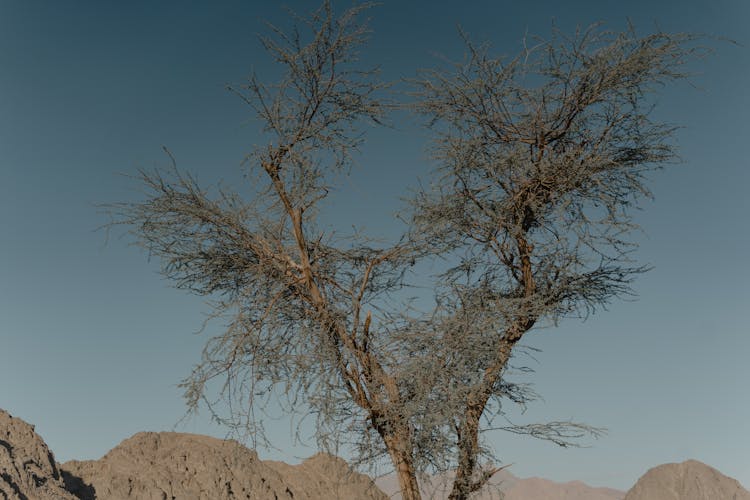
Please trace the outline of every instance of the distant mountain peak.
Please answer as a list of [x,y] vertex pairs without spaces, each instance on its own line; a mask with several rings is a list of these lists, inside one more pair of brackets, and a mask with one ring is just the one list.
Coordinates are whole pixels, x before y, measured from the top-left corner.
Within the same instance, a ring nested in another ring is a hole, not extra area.
[[[592,487],[578,480],[564,483],[555,482],[547,479],[536,477],[520,479],[506,470],[503,470],[491,479],[488,485],[473,496],[474,500],[554,500],[622,500],[626,492],[608,488]],[[448,496],[452,479],[452,473],[445,473],[440,475],[427,477],[421,482],[423,497],[432,500],[445,500]],[[375,479],[376,484],[388,495],[391,500],[400,500],[402,496],[398,492],[398,482],[394,473]]]
[[737,480],[724,475],[717,470],[697,460],[691,459],[680,463],[670,463],[657,466],[647,471],[627,493],[624,500],[750,500],[750,492],[743,488]]

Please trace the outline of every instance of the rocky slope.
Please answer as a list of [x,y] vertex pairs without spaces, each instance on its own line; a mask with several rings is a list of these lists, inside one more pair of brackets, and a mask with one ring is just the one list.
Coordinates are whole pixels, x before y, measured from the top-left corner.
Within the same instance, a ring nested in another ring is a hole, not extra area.
[[70,461],[61,465],[67,487],[82,500],[121,499],[161,500],[166,499],[224,500],[236,499],[281,500],[345,499],[384,500],[384,496],[367,477],[352,471],[342,459],[320,454],[296,466],[275,462],[262,462],[254,452],[234,441],[225,441],[207,436],[169,432],[141,432],[124,441],[99,460],[89,461]]
[[[393,475],[376,479],[381,491],[370,478],[354,471],[342,459],[319,453],[299,465],[260,460],[255,452],[236,442],[199,435],[168,432],[141,432],[124,441],[99,460],[73,461],[58,465],[48,447],[31,425],[0,409],[0,500],[267,500],[400,500],[397,481]],[[473,500],[675,500],[750,500],[750,493],[735,480],[698,461],[690,460],[679,464],[665,464],[649,470],[627,493],[607,488],[595,488],[578,481],[559,483],[537,478],[520,479],[505,470],[493,477],[489,488],[475,496]],[[450,476],[431,477],[424,485],[424,499],[447,499],[445,488],[450,485]]]
[[235,442],[199,435],[168,432],[141,432],[124,441],[99,460],[73,461],[58,465],[47,446],[31,425],[0,409],[0,500],[240,500],[330,500],[384,500],[388,499],[368,477],[351,470],[342,459],[319,453],[296,467],[282,462],[261,461],[255,452]]
[[624,500],[750,500],[750,493],[741,486],[738,481],[724,475],[707,465],[695,460],[689,460],[681,463],[673,463],[661,465],[647,471],[628,492]]
[[46,444],[36,432],[33,426],[18,418],[14,417],[0,408],[0,499],[9,500],[27,500],[31,499],[46,500],[75,500],[76,497],[65,490],[61,474],[53,456]]

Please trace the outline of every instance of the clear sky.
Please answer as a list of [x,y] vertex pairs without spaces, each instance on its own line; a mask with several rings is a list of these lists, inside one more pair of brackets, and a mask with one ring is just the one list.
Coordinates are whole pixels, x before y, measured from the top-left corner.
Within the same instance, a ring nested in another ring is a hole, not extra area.
[[[192,172],[204,183],[242,183],[241,160],[259,138],[250,110],[224,88],[227,82],[241,82],[253,67],[261,77],[274,71],[256,39],[263,18],[285,26],[287,16],[274,1],[164,2],[79,0],[75,2],[0,0],[0,407],[34,424],[60,460],[96,458],[138,430],[173,430],[225,435],[203,414],[174,428],[185,411],[178,384],[197,360],[206,337],[194,335],[209,309],[201,299],[173,289],[157,273],[159,265],[114,232],[108,241],[96,228],[107,221],[94,204],[139,199],[138,186],[119,174],[166,164],[161,145],[171,148],[181,169]],[[543,350],[531,380],[546,401],[534,404],[523,417],[527,422],[572,418],[609,429],[609,434],[581,449],[559,449],[551,444],[500,434],[490,436],[501,458],[516,475],[585,482],[626,489],[650,466],[695,457],[750,486],[750,331],[746,314],[750,306],[749,169],[747,147],[750,136],[750,3],[744,0],[583,0],[477,1],[446,2],[385,0],[371,11],[374,38],[362,58],[382,67],[386,78],[412,77],[416,68],[436,65],[435,54],[461,55],[458,23],[476,40],[490,40],[497,54],[515,55],[525,32],[548,35],[552,20],[565,31],[601,20],[614,29],[624,29],[629,17],[643,35],[654,30],[698,32],[732,38],[744,46],[711,42],[718,52],[690,67],[700,75],[664,90],[659,99],[658,117],[684,126],[676,136],[684,162],[652,175],[655,197],[637,216],[644,230],[637,258],[656,267],[637,281],[638,301],[616,303],[585,323],[567,322],[558,329],[535,332],[528,343]],[[336,223],[365,223],[373,232],[392,233],[398,200],[427,168],[425,134],[406,120],[393,130],[373,130],[353,177],[334,199]],[[271,425],[278,450],[260,451],[261,456],[296,461],[314,450],[290,445],[288,421]],[[315,6],[315,2],[292,1],[287,5],[302,12]]]

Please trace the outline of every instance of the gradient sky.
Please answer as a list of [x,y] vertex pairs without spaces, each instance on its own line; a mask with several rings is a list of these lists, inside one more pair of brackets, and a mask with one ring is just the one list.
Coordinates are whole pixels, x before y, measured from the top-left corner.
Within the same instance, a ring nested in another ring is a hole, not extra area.
[[[96,458],[138,430],[175,430],[224,436],[224,430],[209,423],[205,413],[175,427],[185,410],[177,384],[197,360],[206,337],[194,335],[208,309],[202,299],[173,289],[157,272],[159,265],[115,231],[107,242],[98,227],[108,221],[94,204],[139,199],[138,185],[118,174],[167,164],[161,146],[171,149],[181,169],[194,173],[203,183],[242,183],[241,160],[259,138],[250,110],[224,88],[227,82],[241,82],[253,67],[261,76],[275,72],[256,38],[264,19],[286,26],[287,16],[274,1],[156,2],[0,0],[0,361],[0,407],[34,424],[59,460]],[[645,202],[637,218],[643,227],[637,259],[656,268],[636,281],[637,301],[619,302],[582,324],[571,320],[557,329],[534,332],[528,343],[542,349],[531,380],[545,400],[529,407],[524,422],[572,418],[609,429],[609,434],[581,449],[561,449],[547,443],[501,434],[490,436],[501,460],[514,463],[512,473],[626,489],[651,466],[695,457],[750,486],[750,339],[747,316],[750,303],[748,172],[750,61],[750,3],[744,0],[678,1],[634,0],[403,2],[385,0],[371,11],[374,36],[362,58],[382,66],[386,79],[414,76],[414,69],[436,65],[435,53],[457,57],[463,50],[455,28],[458,23],[476,40],[490,40],[497,54],[515,55],[525,32],[547,35],[553,20],[563,31],[602,20],[612,29],[623,29],[630,18],[643,35],[656,29],[731,37],[743,46],[711,42],[717,53],[690,66],[699,75],[660,94],[657,117],[684,126],[676,136],[683,162],[651,176],[655,202]],[[408,187],[427,172],[425,133],[406,120],[393,130],[374,129],[359,161],[361,165],[334,200],[337,224],[361,223],[379,235],[396,231],[392,214]],[[294,462],[315,450],[291,444],[288,421],[281,420],[271,426],[279,450],[259,450],[262,456]],[[294,0],[286,5],[303,13],[316,4]]]

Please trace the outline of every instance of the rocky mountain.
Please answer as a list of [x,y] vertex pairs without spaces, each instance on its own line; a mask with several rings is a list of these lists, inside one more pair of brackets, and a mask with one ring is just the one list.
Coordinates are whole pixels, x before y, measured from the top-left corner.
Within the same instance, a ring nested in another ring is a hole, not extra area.
[[0,497],[4,500],[52,499],[59,500],[75,500],[75,496],[65,490],[61,473],[50,450],[35,430],[34,426],[0,409]]
[[739,482],[722,474],[718,471],[707,465],[695,460],[690,460],[680,463],[673,463],[661,465],[648,470],[627,493],[624,500],[750,500],[750,493],[741,486]]
[[384,500],[385,496],[374,485],[368,477],[352,471],[343,460],[328,455],[318,454],[299,465],[294,466],[283,463],[260,460],[255,452],[234,441],[227,441],[200,435],[169,432],[141,432],[124,441],[99,460],[89,461],[70,461],[61,465],[66,486],[82,500],[107,499],[142,499],[146,500],[177,499],[212,500],[249,499],[291,499],[300,500],[360,498],[364,500]]
[[[741,486],[739,482],[696,460],[689,460],[683,463],[665,464],[651,469],[639,479],[635,485],[626,493],[615,489],[592,487],[579,481],[561,483],[539,478],[519,478],[504,470],[495,476],[490,482],[489,486],[476,494],[473,500],[729,500],[750,500],[750,493]],[[450,474],[436,477],[431,477],[422,482],[422,491],[424,499],[437,500],[445,500],[448,496],[451,479]],[[376,484],[394,500],[400,500],[397,480],[392,474],[375,479]]]
[[388,500],[368,477],[352,470],[342,459],[320,453],[298,465],[260,460],[255,452],[236,442],[199,435],[169,432],[141,432],[122,442],[99,460],[70,461],[58,466],[47,446],[31,425],[0,409],[0,500],[240,500],[329,500]]
[[[60,465],[33,426],[0,409],[0,500],[276,500],[399,500],[398,484],[394,475],[377,478],[375,482],[351,469],[342,459],[324,454],[318,454],[298,465],[261,460],[255,452],[234,441],[193,434],[166,432],[141,432],[122,442],[99,460],[70,461]],[[578,481],[560,483],[538,478],[521,479],[504,470],[495,475],[486,489],[474,496],[474,500],[750,500],[750,493],[735,480],[698,461],[689,460],[678,464],[664,464],[649,470],[627,493],[607,488],[595,488]],[[451,478],[449,474],[429,478],[422,483],[424,500],[442,500],[446,498]]]

